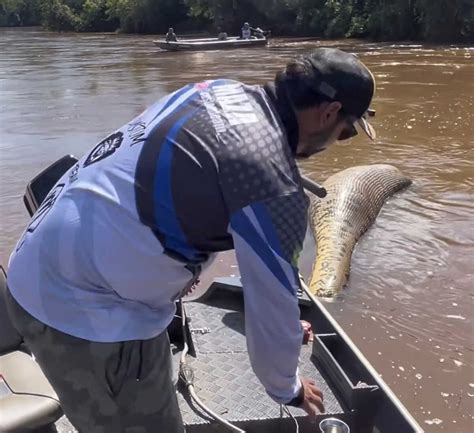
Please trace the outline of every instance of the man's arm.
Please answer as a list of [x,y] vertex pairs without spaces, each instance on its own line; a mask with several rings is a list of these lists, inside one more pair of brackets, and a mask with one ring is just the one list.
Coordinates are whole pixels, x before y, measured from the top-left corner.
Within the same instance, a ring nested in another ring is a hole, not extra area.
[[[296,263],[304,238],[306,227],[306,201],[302,193],[298,192],[264,202],[255,203],[235,212],[231,217],[230,230],[232,234],[244,290],[246,331],[249,354],[253,369],[271,397],[278,403],[304,403],[304,394],[301,381],[298,376],[298,363],[302,340],[302,328],[299,320],[300,314],[296,293],[299,286],[299,281]],[[306,383],[308,390],[315,386]]]

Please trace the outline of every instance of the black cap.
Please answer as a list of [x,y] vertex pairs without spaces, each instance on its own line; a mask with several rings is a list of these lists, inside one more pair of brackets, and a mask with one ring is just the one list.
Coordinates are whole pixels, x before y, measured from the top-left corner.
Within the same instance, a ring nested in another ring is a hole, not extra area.
[[308,81],[307,85],[312,89],[330,100],[339,101],[342,105],[342,111],[357,118],[356,122],[367,135],[374,140],[376,136],[375,131],[367,120],[367,116],[373,116],[375,112],[369,108],[375,89],[375,79],[369,70],[355,55],[338,49],[330,48],[318,48],[303,55],[301,60],[311,66],[311,71],[307,76]]

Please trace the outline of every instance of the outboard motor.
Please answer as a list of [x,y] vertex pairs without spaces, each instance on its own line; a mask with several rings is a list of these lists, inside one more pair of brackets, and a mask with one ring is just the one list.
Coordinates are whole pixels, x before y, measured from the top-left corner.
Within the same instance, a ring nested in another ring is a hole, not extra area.
[[79,161],[73,155],[65,155],[45,169],[39,174],[27,185],[25,194],[23,200],[30,216],[34,214],[53,187],[66,171]]

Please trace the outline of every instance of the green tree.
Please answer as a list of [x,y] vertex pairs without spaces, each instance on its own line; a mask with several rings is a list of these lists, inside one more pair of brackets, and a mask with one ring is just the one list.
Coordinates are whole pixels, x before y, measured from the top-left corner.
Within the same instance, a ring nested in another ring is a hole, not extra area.
[[100,30],[104,31],[115,30],[118,26],[118,21],[110,18],[108,14],[107,4],[107,0],[85,0],[80,13],[79,18],[80,19],[79,30],[84,31],[89,31]]
[[182,21],[187,18],[187,8],[182,0],[107,0],[108,14],[109,18],[119,20],[121,31],[130,32],[150,33],[163,32],[170,26],[175,26],[175,23]]
[[115,30],[118,24],[109,18],[107,14],[107,0],[41,0],[41,9],[43,25],[51,30],[66,31],[106,31]]
[[91,31],[109,31],[119,28],[124,32],[161,33],[171,26],[180,29],[223,31],[236,34],[245,20],[255,26],[270,29],[276,34],[289,35],[309,35],[334,38],[347,37],[366,37],[383,40],[416,39],[445,42],[472,42],[474,37],[474,0],[469,0],[0,0],[0,25],[35,25],[41,20],[47,28],[58,30]]
[[457,0],[441,1],[419,0],[422,25],[422,37],[428,40],[435,41],[450,41],[455,42],[459,41],[472,42],[474,38],[474,5],[472,0]]
[[366,26],[367,34],[373,38],[377,39],[392,40],[398,40],[417,39],[419,30],[418,27],[418,21],[417,0],[367,0],[365,4],[364,10],[366,18]]
[[25,26],[40,25],[40,0],[0,0],[0,26],[18,26],[22,25]]
[[79,30],[81,22],[78,13],[82,4],[82,0],[41,0],[41,8],[43,23],[44,26],[52,30],[65,31]]

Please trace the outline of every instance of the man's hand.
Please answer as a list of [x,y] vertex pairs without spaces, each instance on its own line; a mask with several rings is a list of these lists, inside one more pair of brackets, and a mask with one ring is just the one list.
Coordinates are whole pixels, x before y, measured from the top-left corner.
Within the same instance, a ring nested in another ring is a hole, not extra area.
[[324,413],[325,409],[323,403],[323,395],[312,379],[302,377],[300,378],[302,386],[301,390],[303,401],[300,406],[309,416],[314,417],[319,413]]

